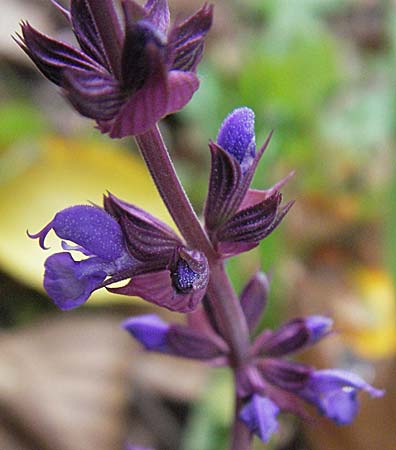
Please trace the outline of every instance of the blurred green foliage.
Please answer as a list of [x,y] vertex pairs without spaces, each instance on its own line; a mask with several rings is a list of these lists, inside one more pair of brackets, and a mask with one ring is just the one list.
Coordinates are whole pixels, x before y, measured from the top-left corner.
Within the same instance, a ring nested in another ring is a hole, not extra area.
[[29,102],[17,101],[8,101],[0,105],[0,149],[10,145],[21,139],[29,139],[40,136],[47,129],[45,119],[35,106]]

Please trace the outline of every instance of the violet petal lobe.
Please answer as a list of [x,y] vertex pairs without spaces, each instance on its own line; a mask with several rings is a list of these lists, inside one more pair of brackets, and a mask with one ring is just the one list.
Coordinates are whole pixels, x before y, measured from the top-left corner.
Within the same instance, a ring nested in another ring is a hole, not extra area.
[[330,318],[318,315],[313,315],[305,318],[305,322],[307,327],[310,331],[311,335],[310,339],[310,343],[313,344],[317,342],[324,337],[329,334],[332,328],[333,324],[333,320]]
[[[114,138],[121,138],[130,135],[135,135],[142,134],[151,128],[166,114],[169,97],[169,92],[167,80],[167,75],[165,69],[160,62],[159,57],[154,55],[159,51],[154,47],[150,47],[152,61],[156,64],[152,67],[152,74],[145,82],[141,89],[134,93],[128,101],[121,108],[110,127],[110,136]],[[99,128],[107,131],[108,127],[99,123]]]
[[316,406],[322,414],[341,425],[350,423],[354,418],[358,411],[358,406],[357,392],[363,390],[367,392],[373,397],[381,397],[385,392],[374,388],[357,375],[346,371],[335,369],[313,371],[306,387],[299,392],[300,396]]
[[256,149],[254,125],[254,113],[250,108],[243,107],[235,110],[225,119],[219,131],[217,139],[217,144],[239,161],[243,174],[248,169],[253,161],[255,155]]
[[241,410],[239,417],[246,425],[252,433],[256,434],[263,442],[268,442],[272,434],[277,431],[278,425],[277,416],[279,412],[278,406],[270,399],[257,394],[255,394],[247,404]]
[[56,214],[52,222],[52,227],[59,238],[74,242],[92,253],[106,260],[111,261],[115,260],[120,257],[124,253],[125,249],[124,241],[122,231],[116,220],[103,210],[98,207],[83,205],[79,205],[64,209]]
[[184,107],[190,100],[195,92],[199,87],[199,82],[198,77],[194,73],[175,70],[168,73],[168,85],[169,95],[166,110],[166,114],[170,114],[178,111]]
[[95,289],[99,288],[108,274],[101,268],[101,264],[98,264],[98,257],[83,261],[74,261],[69,253],[56,253],[47,258],[45,264],[44,287],[47,293],[58,307],[63,310],[68,310],[79,306],[84,303]]
[[126,330],[139,342],[148,350],[166,353],[170,350],[167,341],[167,337],[170,326],[158,316],[154,314],[145,315],[129,318],[123,322],[122,327]]
[[269,281],[264,272],[256,272],[246,285],[241,294],[241,305],[250,331],[253,332],[260,321],[263,312],[267,303],[267,298],[269,290]]

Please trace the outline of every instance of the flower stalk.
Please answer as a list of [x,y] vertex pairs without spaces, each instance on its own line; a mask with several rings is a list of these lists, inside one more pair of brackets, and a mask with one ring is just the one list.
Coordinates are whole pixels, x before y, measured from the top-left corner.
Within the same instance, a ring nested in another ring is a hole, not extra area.
[[231,360],[234,367],[242,364],[247,352],[249,340],[247,324],[237,296],[230,283],[224,269],[224,263],[211,244],[179,180],[160,132],[157,126],[143,134],[135,137],[137,144],[160,194],[178,228],[189,246],[197,249],[205,254],[208,260],[210,275],[209,283],[206,296],[209,302],[219,329],[231,347]]
[[[248,107],[237,108],[228,115],[221,125],[216,141],[210,141],[211,168],[202,226],[180,182],[158,126],[160,119],[183,108],[200,85],[196,70],[202,56],[205,38],[212,24],[213,6],[205,3],[196,13],[183,21],[171,24],[167,0],[149,0],[142,6],[133,0],[122,0],[118,10],[112,0],[70,0],[70,11],[51,1],[71,24],[78,46],[52,39],[23,21],[15,40],[46,77],[62,89],[63,94],[80,114],[95,120],[98,129],[112,138],[134,137],[153,180],[182,237],[170,227],[146,211],[109,193],[103,197],[103,205],[75,205],[60,211],[37,233],[29,235],[46,251],[45,238],[52,231],[62,240],[62,252],[50,255],[45,262],[44,288],[59,309],[68,310],[84,304],[95,290],[103,288],[121,295],[138,296],[155,305],[188,315],[188,325],[169,324],[154,314],[129,318],[122,326],[147,350],[185,358],[197,359],[216,367],[225,366],[232,370],[235,378],[235,415],[231,433],[230,450],[250,450],[253,434],[266,443],[278,428],[278,415],[284,410],[305,417],[304,403],[312,404],[324,415],[340,425],[351,423],[358,411],[357,392],[364,391],[374,398],[383,396],[383,391],[374,388],[357,375],[340,369],[319,370],[289,359],[290,355],[315,344],[331,332],[332,319],[318,315],[290,320],[275,330],[256,330],[268,301],[269,280],[261,271],[253,274],[238,298],[225,271],[224,261],[228,258],[253,249],[281,223],[294,202],[284,204],[280,190],[292,173],[265,191],[251,188],[255,170],[270,141],[271,133],[260,149],[256,149],[254,112]],[[114,282],[127,281],[123,286],[115,287]],[[75,252],[84,258],[73,259]]]
[[235,397],[235,411],[234,420],[232,426],[230,440],[230,450],[239,450],[244,449],[248,450],[251,448],[252,436],[249,429],[245,425],[239,418],[240,411],[243,405],[237,394]]

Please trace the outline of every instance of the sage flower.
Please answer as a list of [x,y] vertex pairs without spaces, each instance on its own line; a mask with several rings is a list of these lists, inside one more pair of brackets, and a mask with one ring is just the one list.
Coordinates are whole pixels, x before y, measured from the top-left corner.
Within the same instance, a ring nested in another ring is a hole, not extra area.
[[[118,294],[139,296],[150,302],[169,309],[181,312],[188,312],[194,310],[205,293],[208,280],[208,268],[205,256],[200,252],[187,248],[172,229],[140,208],[122,201],[109,193],[104,200],[104,209],[97,206],[79,205],[62,210],[39,232],[28,236],[38,239],[41,247],[45,250],[45,238],[52,229],[62,241],[62,247],[66,252],[56,253],[48,257],[45,263],[44,288],[56,305],[63,310],[74,308],[84,303],[95,290],[105,287],[110,291]],[[128,279],[127,285],[120,287],[110,287],[112,283]],[[71,251],[86,255],[86,259],[74,260]]]

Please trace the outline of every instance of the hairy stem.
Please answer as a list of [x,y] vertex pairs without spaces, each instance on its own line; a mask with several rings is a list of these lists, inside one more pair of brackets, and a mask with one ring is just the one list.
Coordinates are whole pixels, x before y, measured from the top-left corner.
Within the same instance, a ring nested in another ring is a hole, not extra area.
[[178,178],[158,127],[154,127],[146,133],[135,137],[143,157],[160,194],[172,217],[190,248],[202,251],[208,259],[210,270],[210,278],[207,292],[207,296],[220,331],[228,343],[231,349],[231,358],[233,366],[241,365],[246,357],[248,345],[248,327],[238,299],[225,272],[223,262],[215,251],[192,206]]
[[205,253],[207,259],[215,259],[216,255],[212,246],[206,234],[202,228],[198,218],[179,180],[159,130],[157,126],[143,134],[135,137],[137,143],[147,166],[159,192],[169,212],[188,245]]

